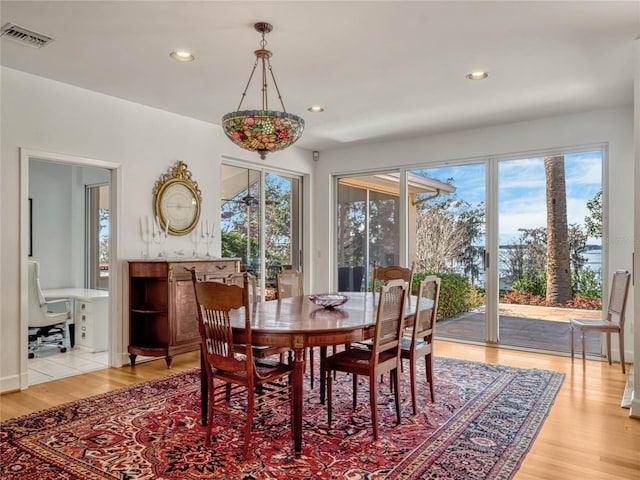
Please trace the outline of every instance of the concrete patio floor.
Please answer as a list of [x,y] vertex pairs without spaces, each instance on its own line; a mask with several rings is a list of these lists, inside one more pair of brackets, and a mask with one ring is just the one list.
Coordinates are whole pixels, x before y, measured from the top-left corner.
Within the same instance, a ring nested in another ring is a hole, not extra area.
[[[597,311],[507,304],[500,304],[500,319],[499,336],[501,344],[557,352],[570,352],[570,333],[569,318],[601,319],[601,311]],[[436,338],[447,339],[457,339],[478,342],[485,342],[485,319],[484,308],[474,312],[469,312],[448,320],[438,322],[436,326]],[[593,356],[601,356],[600,334],[596,332],[591,332],[586,335],[586,354]],[[576,333],[575,338],[575,348],[577,355],[581,355],[581,343],[580,334]]]

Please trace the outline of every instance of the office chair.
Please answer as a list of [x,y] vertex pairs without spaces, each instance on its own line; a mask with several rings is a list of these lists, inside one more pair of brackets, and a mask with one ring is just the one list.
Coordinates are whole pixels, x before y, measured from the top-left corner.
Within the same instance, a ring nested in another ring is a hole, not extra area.
[[[29,290],[28,294],[29,332],[29,358],[34,358],[37,352],[46,346],[56,346],[62,353],[66,352],[65,341],[66,322],[70,317],[70,300],[64,299],[46,301],[40,287],[39,272],[39,263],[35,261],[28,261],[28,276]],[[55,312],[50,308],[54,305],[64,307],[64,311]]]

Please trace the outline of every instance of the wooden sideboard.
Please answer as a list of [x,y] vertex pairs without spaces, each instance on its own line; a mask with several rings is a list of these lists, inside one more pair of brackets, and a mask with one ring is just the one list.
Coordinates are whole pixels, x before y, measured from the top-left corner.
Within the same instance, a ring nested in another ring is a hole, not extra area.
[[221,258],[208,260],[201,259],[168,261],[154,260],[129,260],[129,344],[128,349],[131,365],[135,365],[137,355],[156,357],[164,356],[169,368],[174,355],[199,349],[200,339],[197,324],[197,309],[195,301],[190,269],[195,267],[199,277],[203,277],[207,280],[223,279],[230,273],[239,271],[240,259]]

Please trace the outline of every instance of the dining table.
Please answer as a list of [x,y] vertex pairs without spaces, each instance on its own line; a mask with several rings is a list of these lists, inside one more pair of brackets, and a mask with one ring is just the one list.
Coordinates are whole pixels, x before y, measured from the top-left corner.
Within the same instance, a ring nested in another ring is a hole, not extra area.
[[[325,349],[329,346],[343,345],[372,338],[375,330],[378,295],[368,292],[347,292],[349,299],[342,305],[332,308],[327,308],[315,304],[305,295],[267,301],[258,301],[251,303],[251,326],[252,344],[258,346],[283,346],[291,349],[293,366],[292,383],[293,422],[292,429],[295,457],[299,458],[302,452],[305,351],[308,347],[320,347]],[[231,322],[234,333],[234,341],[244,343],[245,328],[243,308],[231,311]],[[202,424],[206,424],[206,409],[208,394],[208,386],[204,368],[201,368],[201,396]],[[410,326],[416,310],[416,297],[408,295],[405,310],[405,325]],[[321,379],[321,399],[324,392],[324,379]]]

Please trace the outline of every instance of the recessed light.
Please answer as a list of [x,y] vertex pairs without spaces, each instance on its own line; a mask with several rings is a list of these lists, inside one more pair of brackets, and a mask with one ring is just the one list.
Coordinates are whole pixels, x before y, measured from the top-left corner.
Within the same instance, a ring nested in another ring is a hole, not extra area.
[[170,53],[170,57],[171,57],[176,60],[184,62],[189,62],[194,60],[195,58],[193,54],[191,52],[183,50],[177,50],[179,51],[174,51]]
[[319,113],[324,111],[324,108],[320,106],[312,106],[306,109],[310,112],[316,113]]
[[482,80],[487,78],[488,76],[488,72],[482,71],[475,71],[477,72],[472,72],[467,75],[466,77],[471,80]]

